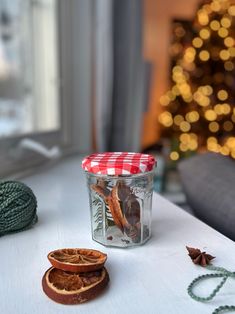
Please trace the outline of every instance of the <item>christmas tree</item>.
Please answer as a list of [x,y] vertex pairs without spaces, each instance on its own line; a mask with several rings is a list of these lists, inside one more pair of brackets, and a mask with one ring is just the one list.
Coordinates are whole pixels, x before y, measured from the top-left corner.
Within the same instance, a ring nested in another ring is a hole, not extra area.
[[181,26],[178,30],[178,40],[173,44],[171,48],[173,56],[172,79],[172,85],[170,90],[160,98],[160,102],[164,109],[159,117],[159,121],[163,126],[163,135],[171,139],[173,144],[170,156],[171,160],[176,160],[183,155],[201,149],[205,149],[235,158],[235,46],[234,42],[235,34],[235,2],[231,0],[214,0],[212,1],[204,1],[198,9],[195,20],[192,24],[191,30],[192,38],[190,40],[185,40],[184,36],[190,37]]

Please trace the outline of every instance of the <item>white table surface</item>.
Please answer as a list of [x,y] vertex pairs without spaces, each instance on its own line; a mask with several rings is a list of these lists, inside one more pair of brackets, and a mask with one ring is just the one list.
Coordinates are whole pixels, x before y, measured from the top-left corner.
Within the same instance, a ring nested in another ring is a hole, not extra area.
[[[186,245],[207,250],[212,255],[217,256],[214,265],[226,267],[231,270],[235,270],[235,243],[190,215],[155,193],[153,200],[153,230],[152,238],[143,246],[130,249],[107,248],[91,240],[88,198],[84,174],[80,167],[81,160],[77,158],[71,158],[47,170],[23,180],[33,189],[38,199],[38,213],[39,221],[32,229],[0,238],[0,314],[21,314],[80,313],[125,314],[129,313],[142,314],[196,314],[211,313],[217,306],[225,304],[235,304],[235,280],[230,280],[214,300],[206,304],[200,303],[193,300],[188,296],[186,290],[188,285],[195,277],[208,271],[193,264],[187,254],[185,247]],[[108,254],[108,259],[106,265],[110,275],[110,283],[108,289],[95,300],[79,305],[68,306],[55,303],[44,294],[41,287],[41,279],[44,273],[50,266],[47,256],[48,252],[55,249],[68,247],[84,247],[98,249]]]

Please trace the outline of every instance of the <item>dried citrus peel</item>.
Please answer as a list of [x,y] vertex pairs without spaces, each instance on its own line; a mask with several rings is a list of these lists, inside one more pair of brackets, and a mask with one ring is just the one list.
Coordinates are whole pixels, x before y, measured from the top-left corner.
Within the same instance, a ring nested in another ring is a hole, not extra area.
[[105,267],[97,271],[85,273],[72,273],[61,270],[52,267],[47,270],[43,277],[42,282],[43,289],[46,295],[53,300],[59,303],[66,304],[79,304],[94,298],[106,287],[109,281],[109,277]]
[[[105,268],[104,268],[100,271],[93,272],[97,275],[95,282],[89,285],[85,285],[82,279],[80,278],[86,278],[86,273],[71,273],[56,269],[57,268],[51,267],[45,274],[45,279],[47,283],[48,287],[49,287],[56,292],[62,294],[80,293],[81,291],[85,291],[95,286],[105,278],[107,272]],[[61,286],[63,286],[63,290],[59,289],[58,282],[58,280],[57,283],[53,283],[52,279],[56,279],[54,278],[57,277],[57,280],[61,279]],[[72,290],[69,290],[66,286],[66,284],[68,288],[70,283],[71,289],[73,283],[74,283],[74,287],[80,285],[80,287],[76,289]]]
[[97,270],[102,268],[107,258],[107,255],[97,250],[85,249],[71,249],[62,249],[53,251],[48,254],[48,258],[52,265],[56,268],[61,269],[66,271],[77,272],[85,272]]

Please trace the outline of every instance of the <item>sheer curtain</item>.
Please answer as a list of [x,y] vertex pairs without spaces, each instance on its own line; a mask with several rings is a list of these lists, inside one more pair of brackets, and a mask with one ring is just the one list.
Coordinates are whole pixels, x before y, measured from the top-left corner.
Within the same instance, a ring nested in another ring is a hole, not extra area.
[[95,93],[94,124],[95,146],[98,151],[104,151],[108,150],[108,140],[111,126],[112,106],[113,80],[113,22],[112,20],[113,0],[100,0],[95,2],[95,48],[94,52],[95,70],[95,80],[94,85]]
[[142,122],[142,115],[145,105],[145,92],[146,84],[145,65],[142,55],[142,0],[136,0],[121,1],[117,0],[100,0],[95,2],[95,47],[94,56],[95,64],[94,101],[94,133],[96,146],[96,150],[101,151],[139,151]]

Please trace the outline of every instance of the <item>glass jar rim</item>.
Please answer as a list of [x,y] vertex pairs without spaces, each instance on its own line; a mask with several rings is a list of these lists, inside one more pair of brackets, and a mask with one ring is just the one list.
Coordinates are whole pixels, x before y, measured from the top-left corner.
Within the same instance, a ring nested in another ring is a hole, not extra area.
[[114,179],[121,179],[119,178],[127,179],[141,177],[148,176],[146,175],[152,174],[154,173],[154,169],[151,170],[146,172],[133,174],[119,175],[100,174],[92,173],[94,172],[85,171],[86,175],[88,175],[101,178]]

